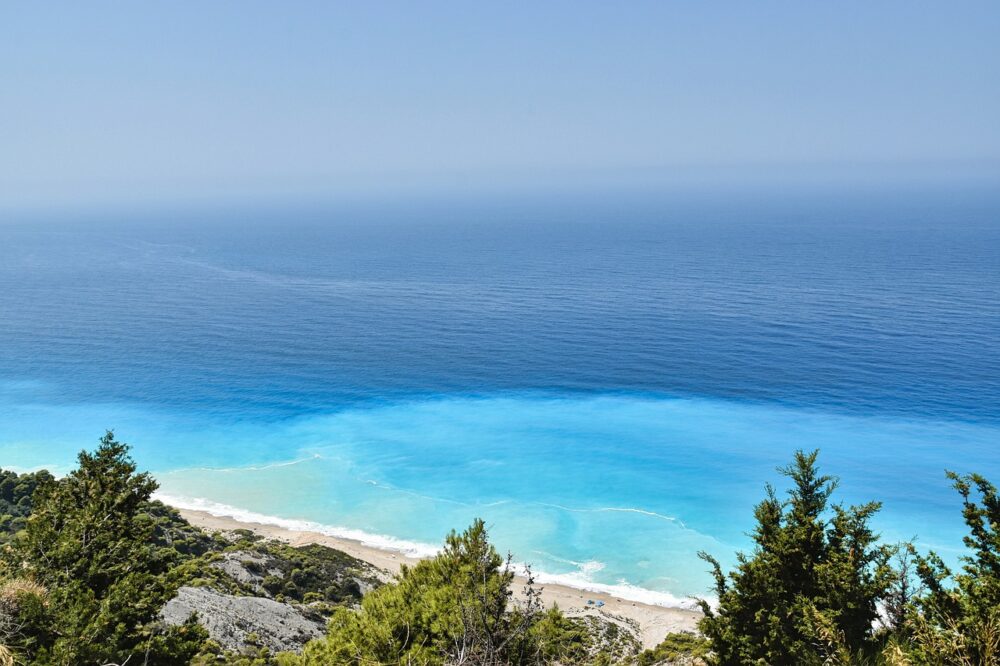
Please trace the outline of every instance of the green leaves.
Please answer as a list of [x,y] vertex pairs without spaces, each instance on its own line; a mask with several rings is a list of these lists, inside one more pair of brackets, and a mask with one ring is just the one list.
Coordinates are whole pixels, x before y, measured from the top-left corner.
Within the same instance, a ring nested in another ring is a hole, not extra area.
[[136,474],[134,464],[128,456],[128,446],[119,442],[108,431],[95,453],[81,452],[78,457],[79,467],[60,481],[51,480],[38,486],[34,500],[35,507],[23,533],[15,540],[15,547],[22,556],[22,564],[46,585],[56,587],[73,583],[80,583],[100,598],[115,581],[137,571],[163,570],[162,564],[150,561],[152,522],[140,519],[140,510],[156,488],[156,482],[147,474]]
[[31,514],[3,556],[4,568],[29,578],[49,590],[47,618],[38,621],[35,644],[27,646],[36,663],[67,664],[120,662],[139,652],[154,654],[159,645],[177,654],[164,654],[156,663],[185,664],[204,636],[186,629],[187,638],[181,639],[177,629],[159,629],[154,622],[160,609],[174,591],[164,576],[170,564],[168,552],[155,544],[156,523],[145,513],[156,484],[149,474],[138,474],[127,445],[117,441],[109,431],[93,453],[80,452],[78,468],[62,479],[41,478],[33,497]]
[[408,568],[404,566],[395,584],[387,585],[364,596],[359,614],[342,609],[331,618],[328,639],[308,645],[305,654],[306,664],[346,663],[367,664],[384,663],[440,664],[457,650],[481,648],[475,641],[481,634],[497,628],[492,623],[505,621],[513,575],[488,540],[483,521],[477,521],[462,534],[450,533],[441,555]]
[[808,664],[840,659],[845,654],[873,649],[873,624],[878,615],[877,605],[886,595],[890,581],[889,559],[893,549],[878,544],[878,536],[869,529],[869,521],[881,506],[875,502],[855,507],[829,506],[837,485],[836,478],[819,474],[816,463],[818,452],[806,453],[798,451],[791,465],[778,470],[793,481],[787,501],[780,501],[772,487],[767,485],[765,498],[754,510],[757,525],[752,533],[756,546],[751,556],[739,555],[737,569],[726,576],[716,560],[706,553],[700,554],[712,567],[719,604],[715,610],[705,601],[700,602],[705,615],[699,627],[712,642],[715,661],[720,664]]
[[565,659],[583,654],[590,644],[581,635],[581,625],[565,619],[557,609],[544,614],[529,577],[526,594],[515,603],[512,590],[514,575],[509,559],[502,558],[489,541],[484,523],[478,519],[464,533],[451,532],[440,555],[403,569],[395,582],[365,595],[359,612],[341,608],[332,616],[327,637],[307,645],[301,662],[308,666],[336,664],[372,665],[377,664],[438,665],[447,663],[504,664],[542,663],[543,656]]
[[17,532],[23,528],[27,517],[31,513],[33,495],[38,486],[52,481],[53,477],[49,472],[42,470],[37,472],[22,474],[4,470],[0,470],[0,542],[7,542]]
[[970,533],[963,539],[970,553],[962,556],[962,572],[954,575],[934,552],[917,559],[917,572],[927,591],[916,602],[921,613],[911,615],[911,627],[917,652],[928,662],[943,664],[990,664],[1000,662],[1000,497],[995,486],[979,475],[960,476],[948,471],[948,477],[962,497],[964,518]]

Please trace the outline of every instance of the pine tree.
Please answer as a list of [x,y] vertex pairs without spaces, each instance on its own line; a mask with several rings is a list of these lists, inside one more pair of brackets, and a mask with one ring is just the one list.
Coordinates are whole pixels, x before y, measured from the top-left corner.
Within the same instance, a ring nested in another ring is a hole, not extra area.
[[755,545],[752,555],[738,554],[736,570],[725,576],[717,560],[703,552],[700,556],[711,564],[719,603],[715,610],[705,601],[700,602],[705,615],[699,627],[711,641],[716,663],[728,666],[741,664],[800,665],[847,659],[850,655],[872,649],[873,624],[878,615],[877,604],[885,597],[891,577],[888,564],[893,549],[878,544],[878,536],[870,530],[869,521],[881,506],[875,502],[847,508],[829,503],[838,483],[834,477],[820,475],[816,464],[818,452],[797,452],[792,465],[778,470],[793,481],[787,501],[781,501],[769,484],[765,499],[755,508],[756,527],[752,535]]
[[329,636],[307,645],[301,661],[304,665],[355,664],[476,664],[481,665],[534,663],[538,652],[532,628],[542,617],[536,591],[528,592],[527,603],[512,604],[514,575],[509,561],[500,556],[488,540],[484,521],[477,520],[462,534],[452,532],[447,538],[443,551],[435,557],[402,569],[397,581],[367,594],[362,601],[360,612],[342,609],[331,618]]
[[155,623],[159,610],[175,591],[164,581],[169,561],[153,542],[154,522],[143,512],[157,483],[146,473],[138,474],[127,445],[117,441],[109,431],[93,453],[81,452],[78,457],[79,467],[62,480],[45,479],[34,493],[32,514],[3,556],[5,569],[30,579],[48,590],[46,613],[29,619],[31,642],[26,646],[36,663],[69,664],[121,662],[136,654],[149,655],[150,663],[185,664],[204,637],[195,627],[161,628]]
[[[1000,494],[995,486],[979,475],[960,476],[948,471],[948,477],[963,498],[963,516],[970,532],[963,540],[970,553],[961,557],[962,573],[954,574],[934,552],[918,559],[918,572],[927,592],[916,603],[923,614],[912,614],[912,626],[918,655],[928,663],[945,664],[1000,664]],[[973,493],[978,493],[982,501],[975,501]]]

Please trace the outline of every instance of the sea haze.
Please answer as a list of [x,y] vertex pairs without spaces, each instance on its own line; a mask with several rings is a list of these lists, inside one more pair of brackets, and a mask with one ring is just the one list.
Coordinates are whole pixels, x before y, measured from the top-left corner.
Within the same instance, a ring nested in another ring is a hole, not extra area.
[[706,549],[731,564],[735,548],[747,548],[753,504],[796,448],[821,448],[824,470],[842,476],[841,497],[848,502],[883,500],[878,526],[889,540],[912,538],[954,560],[961,547],[960,503],[944,477],[945,468],[1000,476],[1000,197],[978,191],[612,197],[216,210],[8,217],[0,226],[0,467],[69,469],[75,452],[113,427],[176,504],[360,536],[377,544],[423,552],[478,515],[488,520],[498,546],[557,580],[664,603],[707,592],[709,580],[695,552]]

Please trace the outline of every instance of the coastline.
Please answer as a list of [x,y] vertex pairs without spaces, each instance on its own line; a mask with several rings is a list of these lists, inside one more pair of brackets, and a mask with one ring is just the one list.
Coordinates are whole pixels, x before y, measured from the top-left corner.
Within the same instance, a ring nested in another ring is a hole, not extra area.
[[[695,631],[697,622],[701,615],[700,611],[641,603],[604,593],[552,583],[537,584],[542,590],[542,599],[547,607],[556,604],[570,617],[599,615],[634,632],[644,648],[655,647],[667,633],[678,631]],[[402,564],[413,564],[422,559],[399,552],[376,548],[348,538],[332,536],[313,531],[291,529],[276,525],[239,520],[228,516],[220,516],[204,511],[175,507],[188,522],[207,531],[228,531],[246,529],[266,538],[282,541],[294,546],[319,544],[340,550],[385,572],[388,577],[396,574]],[[587,600],[604,601],[603,608],[587,607]],[[519,575],[516,579],[518,590],[523,584],[525,579]]]

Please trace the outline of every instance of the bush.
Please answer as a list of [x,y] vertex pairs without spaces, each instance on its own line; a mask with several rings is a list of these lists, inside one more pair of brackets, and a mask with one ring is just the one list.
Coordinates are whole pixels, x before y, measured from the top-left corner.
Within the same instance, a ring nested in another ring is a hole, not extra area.
[[402,569],[396,583],[384,586],[364,596],[359,613],[342,607],[331,617],[328,637],[308,644],[303,655],[303,664],[317,666],[333,664],[440,664],[456,662],[483,664],[532,664],[539,650],[532,629],[541,616],[537,594],[530,587],[526,602],[512,605],[511,585],[514,575],[509,562],[500,556],[489,542],[484,523],[478,520],[462,534],[451,533],[447,538],[443,552],[436,557]]
[[667,661],[673,661],[684,657],[697,658],[704,658],[708,656],[710,651],[710,644],[708,640],[695,634],[684,632],[668,634],[661,643],[652,649],[644,651],[639,655],[637,662],[639,666],[652,666]]

